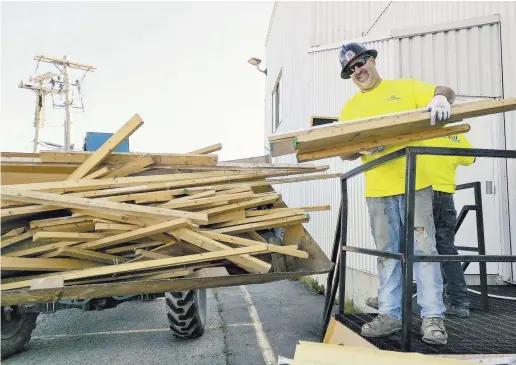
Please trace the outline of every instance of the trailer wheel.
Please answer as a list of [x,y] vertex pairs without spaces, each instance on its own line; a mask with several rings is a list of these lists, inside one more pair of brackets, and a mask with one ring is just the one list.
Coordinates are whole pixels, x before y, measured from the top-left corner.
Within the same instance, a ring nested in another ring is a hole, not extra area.
[[25,345],[31,338],[32,332],[36,326],[36,320],[39,314],[40,313],[27,313],[23,312],[22,308],[18,306],[7,307],[1,306],[2,311],[1,316],[2,321],[1,326],[1,358],[4,359],[22,350]]
[[197,290],[170,292],[165,293],[167,317],[169,322],[170,329],[175,337],[188,339],[195,338],[202,336],[204,332],[206,320],[206,289],[199,289]]

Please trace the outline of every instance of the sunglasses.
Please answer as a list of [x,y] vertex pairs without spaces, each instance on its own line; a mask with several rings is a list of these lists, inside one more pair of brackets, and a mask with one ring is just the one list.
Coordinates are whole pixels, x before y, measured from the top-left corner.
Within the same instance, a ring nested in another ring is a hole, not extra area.
[[367,62],[369,58],[370,57],[365,57],[361,58],[351,66],[349,66],[348,71],[349,75],[352,75],[356,70],[356,69],[361,67],[365,65]]

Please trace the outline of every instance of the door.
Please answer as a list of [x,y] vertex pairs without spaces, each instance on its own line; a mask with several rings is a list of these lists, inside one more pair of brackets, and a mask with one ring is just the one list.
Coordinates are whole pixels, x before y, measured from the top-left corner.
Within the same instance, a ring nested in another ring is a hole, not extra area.
[[[501,44],[498,20],[488,24],[475,25],[471,24],[461,29],[454,29],[443,25],[442,31],[432,30],[431,34],[419,31],[411,35],[409,31],[397,37],[398,41],[396,46],[399,57],[398,75],[402,78],[415,78],[438,85],[450,86],[458,94],[456,103],[501,97],[502,91]],[[506,161],[492,158],[477,158],[476,162],[468,167],[460,166],[457,171],[457,184],[480,181],[482,186],[483,214],[486,250],[486,254],[510,254],[510,245],[506,171]],[[473,147],[491,149],[505,149],[505,142],[503,113],[466,120],[471,126],[471,131],[465,134]],[[477,246],[475,212],[469,212],[456,236],[456,246]],[[464,205],[474,204],[473,190],[469,189],[455,193],[455,203],[458,214]],[[506,263],[487,263],[487,274],[500,275],[508,279],[511,267]],[[478,263],[472,263],[467,270],[466,274],[479,274]],[[460,254],[469,254],[462,250]]]

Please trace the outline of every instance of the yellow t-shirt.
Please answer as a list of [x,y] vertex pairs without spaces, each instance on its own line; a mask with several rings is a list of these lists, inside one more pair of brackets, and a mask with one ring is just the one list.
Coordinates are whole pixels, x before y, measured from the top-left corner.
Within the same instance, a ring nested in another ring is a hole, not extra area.
[[[474,162],[475,157],[461,156],[455,156],[423,155],[422,158],[423,163],[427,171],[431,178],[433,190],[448,193],[455,193],[455,182],[456,169],[459,165],[468,166]],[[464,134],[460,134],[450,136],[435,138],[428,140],[422,141],[425,146],[434,147],[468,148],[471,148],[471,145]]]
[[[343,122],[350,120],[417,109],[426,107],[434,96],[436,86],[428,83],[413,79],[399,79],[397,80],[382,80],[379,86],[373,90],[365,93],[359,92],[347,102],[340,114],[339,121]],[[404,157],[380,165],[365,172],[365,197],[380,197],[397,195],[405,193],[405,180],[406,158]],[[389,146],[381,152],[361,158],[363,163],[369,162],[407,146],[422,146],[421,141]],[[420,163],[422,156],[418,156],[416,168],[416,191],[430,186],[431,182],[427,173]]]

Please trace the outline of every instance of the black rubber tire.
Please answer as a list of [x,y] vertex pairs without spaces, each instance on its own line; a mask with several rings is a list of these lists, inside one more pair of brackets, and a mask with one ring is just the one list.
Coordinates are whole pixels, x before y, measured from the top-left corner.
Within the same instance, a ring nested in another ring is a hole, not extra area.
[[175,337],[186,339],[196,338],[202,336],[204,332],[206,321],[206,289],[199,289],[186,291],[170,292],[165,293],[166,303],[166,311],[170,329]]
[[20,352],[31,339],[31,335],[36,326],[36,321],[39,313],[25,313],[18,308],[12,313],[10,322],[9,320],[8,322],[3,314],[4,308],[2,307],[1,343],[1,359],[7,358],[16,353]]

